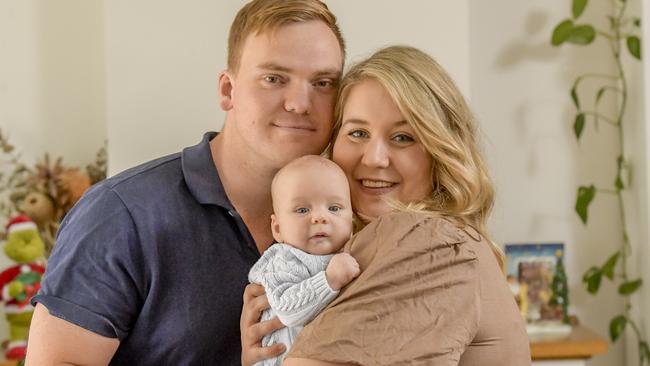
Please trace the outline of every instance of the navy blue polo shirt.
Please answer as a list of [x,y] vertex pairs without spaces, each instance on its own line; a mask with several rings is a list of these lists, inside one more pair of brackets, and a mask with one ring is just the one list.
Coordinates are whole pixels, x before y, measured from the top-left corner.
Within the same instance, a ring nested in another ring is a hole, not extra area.
[[260,256],[251,235],[227,198],[211,156],[209,142],[217,133],[207,133],[198,145],[186,148],[182,152],[152,161],[126,171],[100,183],[87,192],[63,220],[39,293],[31,302],[43,304],[52,315],[104,336],[119,339],[121,343],[111,363],[117,365],[239,365],[241,352],[239,322],[248,271]]

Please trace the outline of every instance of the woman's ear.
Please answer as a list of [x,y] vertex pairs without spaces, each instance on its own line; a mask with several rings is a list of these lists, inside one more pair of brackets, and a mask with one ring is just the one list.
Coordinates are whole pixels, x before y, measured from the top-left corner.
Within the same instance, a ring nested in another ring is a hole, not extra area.
[[220,99],[220,106],[223,111],[228,111],[233,108],[233,93],[234,79],[232,75],[229,71],[225,70],[220,73],[219,78],[218,91]]
[[271,217],[271,226],[273,238],[279,243],[283,241],[282,240],[280,230],[280,226],[274,214],[272,214]]

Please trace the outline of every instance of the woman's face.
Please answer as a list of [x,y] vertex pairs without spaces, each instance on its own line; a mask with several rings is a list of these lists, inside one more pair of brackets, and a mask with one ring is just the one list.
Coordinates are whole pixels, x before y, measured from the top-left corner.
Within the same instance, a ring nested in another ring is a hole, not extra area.
[[374,79],[368,79],[352,87],[344,104],[342,124],[334,143],[332,158],[345,172],[350,183],[352,203],[355,211],[366,216],[375,217],[390,211],[392,207],[383,199],[388,198],[405,203],[421,201],[432,192],[431,170],[432,166],[432,157],[417,138],[412,127],[408,124],[395,103],[382,85]]

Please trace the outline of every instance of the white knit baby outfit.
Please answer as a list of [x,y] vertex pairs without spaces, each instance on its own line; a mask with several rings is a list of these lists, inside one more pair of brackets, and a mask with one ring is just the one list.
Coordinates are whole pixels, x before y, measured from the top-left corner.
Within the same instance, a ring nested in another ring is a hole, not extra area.
[[265,321],[277,315],[285,327],[265,336],[262,341],[263,348],[276,343],[284,343],[287,347],[287,351],[278,357],[258,362],[253,366],[280,366],[295,339],[306,323],[310,321],[340,293],[330,288],[325,276],[325,270],[333,255],[316,255],[308,253],[284,243],[277,243],[270,246],[252,268],[249,273],[249,282],[261,284],[264,288],[271,307],[263,312],[261,321]]

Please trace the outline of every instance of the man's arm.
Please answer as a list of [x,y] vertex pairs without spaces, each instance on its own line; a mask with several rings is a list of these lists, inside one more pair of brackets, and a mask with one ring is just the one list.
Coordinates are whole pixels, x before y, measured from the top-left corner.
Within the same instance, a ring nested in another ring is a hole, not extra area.
[[119,344],[119,339],[102,336],[49,314],[47,308],[39,303],[35,308],[30,328],[29,339],[26,361],[26,366],[75,365],[86,366],[107,365],[114,354]]

